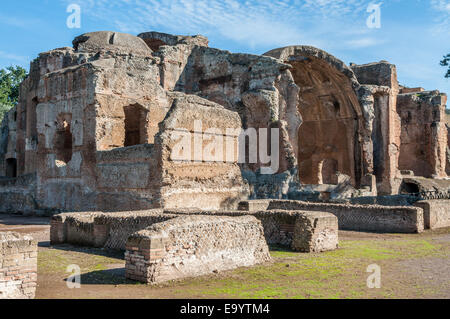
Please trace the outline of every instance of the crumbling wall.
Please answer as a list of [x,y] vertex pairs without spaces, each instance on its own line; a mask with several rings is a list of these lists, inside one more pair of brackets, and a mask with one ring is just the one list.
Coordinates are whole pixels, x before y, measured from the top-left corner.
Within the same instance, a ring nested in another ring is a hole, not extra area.
[[364,151],[367,155],[364,157],[370,160],[368,174],[372,174],[376,176],[377,190],[380,195],[398,194],[399,181],[397,180],[398,174],[398,160],[400,149],[400,140],[401,124],[399,116],[397,113],[397,96],[399,92],[399,87],[396,66],[386,61],[359,65],[351,64],[351,68],[361,86],[359,93],[360,102],[362,106],[366,105],[366,109],[370,111],[365,118],[372,118],[367,124],[365,130],[368,134],[365,135],[370,138],[370,143],[365,142]]
[[115,211],[126,211],[156,208],[160,206],[159,195],[160,183],[160,166],[159,159],[155,150],[155,146],[151,144],[140,145],[106,151],[99,151],[96,155],[96,168],[98,193],[96,197],[96,209],[100,210]]
[[3,119],[0,125],[0,177],[3,176],[9,178],[14,178],[18,176],[17,167],[16,138],[17,136],[17,107],[13,107],[12,109],[5,114]]
[[5,232],[0,233],[0,299],[33,299],[35,295],[37,276],[37,242],[30,236],[23,236],[17,233]]
[[192,216],[174,219],[154,225],[131,236],[127,243],[127,250],[125,254],[126,266],[126,278],[153,284],[189,277],[201,276],[215,272],[233,269],[240,267],[247,267],[267,262],[271,260],[268,247],[264,239],[262,224],[255,218],[250,216],[238,217],[219,217]]
[[264,55],[275,57],[284,63],[288,63],[293,67],[290,71],[299,90],[298,95],[298,110],[302,120],[297,132],[296,143],[294,147],[297,156],[299,177],[302,184],[338,184],[336,177],[338,172],[350,176],[352,185],[359,185],[361,181],[361,148],[359,141],[364,118],[355,91],[359,86],[352,71],[341,61],[323,51],[307,46],[291,46],[270,51]]
[[415,175],[430,178],[441,178],[446,176],[446,172],[445,168],[446,164],[447,135],[448,133],[445,124],[445,108],[447,98],[445,94],[441,94],[437,91],[427,92],[403,94],[398,96],[398,104],[397,108],[401,118],[401,142],[399,162],[399,169],[413,171]]
[[161,207],[170,208],[228,209],[237,207],[239,200],[247,196],[248,190],[244,182],[238,165],[239,143],[238,139],[242,126],[241,121],[237,113],[230,111],[217,104],[195,96],[191,96],[175,92],[173,105],[166,118],[161,125],[161,131],[156,138],[156,152],[159,163],[158,171],[161,175],[160,186]]
[[420,201],[415,203],[415,206],[422,208],[424,212],[425,228],[428,229],[434,229],[450,227],[450,200],[427,200],[425,201]]
[[36,194],[36,174],[30,174],[14,178],[0,179],[0,213],[30,213],[37,209]]
[[263,225],[265,238],[268,244],[288,247],[294,251],[298,251],[307,253],[314,252],[320,252],[337,249],[338,245],[338,222],[336,216],[323,212],[294,211],[290,210],[266,210],[267,206],[259,211],[256,206],[253,211],[210,211],[190,209],[191,210],[165,210],[165,214],[187,216],[191,215],[212,216],[228,216],[232,217],[249,215],[257,218]]
[[412,207],[393,207],[373,205],[358,205],[340,204],[316,203],[296,201],[278,200],[261,200],[259,201],[248,201],[242,202],[239,206],[241,210],[252,211],[264,209],[267,210],[286,210],[317,211],[331,213],[337,217],[339,222],[339,229],[347,230],[392,233],[419,233],[424,231],[424,217],[422,208]]
[[125,250],[126,242],[129,236],[135,232],[142,230],[156,223],[161,222],[178,217],[176,215],[164,214],[162,210],[150,210],[146,211],[142,211],[107,213],[98,212],[86,213],[65,213],[53,216],[51,222],[50,240],[52,245],[65,244],[69,244],[92,247],[104,248],[118,250]]
[[[298,178],[296,174],[296,156],[294,150],[298,126],[301,121],[297,110],[298,90],[288,70],[290,66],[268,57],[245,54],[235,54],[225,51],[206,47],[204,42],[191,39],[181,41],[177,38],[168,38],[166,34],[150,33],[139,35],[148,43],[164,41],[167,45],[159,46],[155,55],[161,59],[160,68],[161,84],[165,89],[178,91],[197,95],[219,104],[230,110],[235,111],[240,115],[244,129],[251,128],[256,129],[256,139],[260,138],[259,129],[281,128],[280,140],[279,167],[275,167],[275,173],[279,175],[278,180],[284,179],[280,184],[295,182]],[[240,164],[245,178],[250,184],[253,195],[258,197],[261,193],[259,185],[266,185],[260,172],[261,167],[268,165],[257,158],[254,162],[247,161]],[[280,198],[287,195],[288,190],[276,184],[272,190],[268,189],[264,193],[271,197]],[[246,151],[248,156],[248,145]]]
[[[447,158],[446,165],[446,173],[449,177],[450,175],[450,124],[448,123],[446,124],[447,132],[447,145],[446,154]],[[448,113],[447,115],[447,119],[449,117]]]
[[53,216],[51,223],[51,244],[54,245],[67,243],[76,245],[125,250],[125,244],[128,237],[135,232],[143,229],[154,224],[182,216],[219,216],[238,217],[248,215],[253,216],[260,220],[263,226],[265,238],[268,244],[286,246],[295,251],[308,252],[319,252],[336,249],[338,244],[338,222],[336,217],[332,214],[320,212],[292,211],[273,210],[268,212],[264,210],[247,212],[241,211],[210,211],[198,209],[157,209],[157,210],[111,213],[98,212],[92,213],[65,213]]

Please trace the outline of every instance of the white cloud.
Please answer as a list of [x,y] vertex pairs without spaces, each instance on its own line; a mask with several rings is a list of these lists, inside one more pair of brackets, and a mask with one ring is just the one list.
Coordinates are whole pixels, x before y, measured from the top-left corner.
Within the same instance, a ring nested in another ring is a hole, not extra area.
[[349,47],[354,49],[365,48],[373,46],[382,44],[384,42],[377,39],[367,37],[369,38],[362,38],[351,40],[350,40],[346,42]]
[[366,9],[371,0],[249,0],[245,1],[229,0],[121,0],[114,1],[97,0],[63,0],[67,3],[75,2],[81,5],[82,13],[106,21],[115,21],[115,25],[120,32],[137,33],[154,30],[165,30],[166,32],[192,34],[201,34],[229,39],[238,43],[244,43],[250,47],[280,46],[290,44],[301,44],[322,45],[317,39],[321,38],[330,24],[336,24],[335,33],[345,33],[348,28],[348,22],[353,23],[358,16],[361,27],[365,27]]
[[0,57],[1,59],[10,60],[18,62],[24,62],[29,61],[28,57],[22,56],[15,54],[2,51],[0,51]]
[[433,32],[436,34],[443,33],[448,35],[450,32],[450,0],[431,0],[431,8],[438,12],[438,14],[436,18],[435,17],[436,23],[436,24],[433,28]]

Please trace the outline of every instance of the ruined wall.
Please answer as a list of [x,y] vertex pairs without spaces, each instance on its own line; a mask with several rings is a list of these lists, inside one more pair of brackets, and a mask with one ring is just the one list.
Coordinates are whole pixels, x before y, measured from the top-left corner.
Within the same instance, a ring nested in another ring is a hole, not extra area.
[[0,299],[33,299],[35,295],[37,276],[37,243],[31,236],[23,236],[17,233],[5,232],[7,233],[0,233]]
[[355,91],[359,86],[351,70],[341,61],[323,51],[307,46],[291,46],[270,51],[264,54],[278,59],[292,66],[291,72],[295,83],[298,87],[298,108],[302,121],[298,129],[294,147],[297,156],[299,176],[302,184],[338,184],[337,177],[337,172],[350,176],[351,182],[354,186],[360,185],[363,172],[361,168],[363,164],[361,146],[359,142],[362,137],[363,114]]
[[[169,45],[159,46],[155,55],[161,59],[160,67],[161,85],[166,89],[195,94],[221,105],[230,110],[235,111],[240,115],[244,129],[253,128],[257,130],[255,138],[259,138],[259,128],[265,129],[275,127],[281,128],[280,141],[279,166],[275,170],[280,181],[273,189],[265,192],[268,196],[279,198],[287,195],[287,190],[283,190],[280,196],[280,184],[289,183],[297,178],[295,154],[292,150],[295,145],[297,130],[300,123],[300,118],[297,110],[298,88],[293,81],[292,76],[287,70],[289,66],[274,59],[267,57],[245,54],[234,54],[226,51],[210,48],[202,41],[191,39],[187,41],[180,41],[176,39],[167,40],[167,35],[155,33],[147,33],[140,36],[148,43],[163,41]],[[253,194],[259,194],[260,185],[271,186],[266,184],[259,170],[268,165],[257,156],[256,161],[249,161],[240,164],[245,178],[250,184]],[[250,151],[247,145],[247,158]],[[256,145],[255,155],[259,149]]]
[[376,176],[378,194],[382,195],[397,194],[400,181],[397,180],[398,174],[398,160],[400,149],[400,139],[401,125],[399,116],[397,113],[397,96],[399,92],[399,87],[397,76],[396,66],[385,61],[361,65],[352,64],[351,68],[362,87],[359,93],[361,104],[366,106],[369,111],[368,118],[371,118],[369,125],[366,129],[369,134],[372,145],[365,143],[365,152],[370,159],[373,167],[367,172]]
[[25,214],[33,212],[37,209],[36,194],[36,187],[37,183],[35,174],[30,174],[16,178],[0,179],[0,213],[25,213]]
[[427,92],[403,94],[399,95],[397,109],[400,115],[402,124],[401,131],[401,142],[399,162],[399,169],[413,171],[416,176],[432,178],[441,178],[446,176],[445,166],[446,168],[447,130],[445,124],[445,108],[447,98],[445,94],[441,94],[437,91]]
[[238,217],[220,217],[192,216],[174,219],[152,226],[131,236],[127,243],[127,250],[125,254],[127,278],[153,284],[189,277],[201,276],[215,272],[233,269],[240,267],[247,267],[266,262],[271,260],[268,247],[265,241],[261,224],[256,218],[250,216]]
[[241,121],[237,113],[227,110],[219,105],[196,96],[190,96],[176,92],[172,108],[161,126],[161,133],[156,136],[156,152],[159,163],[158,171],[161,176],[160,187],[161,207],[168,208],[228,209],[237,207],[238,201],[248,195],[248,190],[243,180],[239,166],[237,165],[239,146],[238,138],[241,130]]
[[450,200],[428,200],[426,201],[420,201],[415,203],[415,206],[422,208],[424,212],[425,228],[428,229],[434,229],[450,227]]
[[16,149],[17,127],[17,107],[13,107],[11,110],[6,113],[0,125],[0,175],[9,178],[13,178],[17,177],[17,154]]
[[[447,176],[450,176],[450,124],[448,120],[447,121],[446,127],[447,129],[447,145],[446,154],[447,158],[446,165],[446,172]],[[447,119],[449,119],[449,115],[447,113]]]
[[112,213],[103,213],[99,212],[93,213],[66,213],[53,216],[51,222],[51,244],[55,245],[67,243],[75,245],[121,250],[125,250],[126,242],[129,236],[135,232],[142,230],[156,223],[158,223],[178,217],[177,215],[169,214],[163,214],[163,210],[150,210],[146,211],[140,211]]
[[155,146],[151,144],[143,144],[106,151],[100,151],[96,153],[97,194],[96,199],[96,209],[100,210],[119,211],[126,211],[155,208],[160,206],[160,198],[159,191],[161,186],[160,169],[160,161],[155,150]]
[[339,229],[359,231],[369,231],[389,233],[419,233],[424,231],[424,218],[422,209],[414,207],[394,207],[371,205],[356,205],[342,204],[314,203],[297,201],[275,200],[262,200],[260,201],[248,201],[242,202],[239,206],[241,210],[249,211],[262,210],[286,210],[317,211],[331,213],[337,217],[339,222]]

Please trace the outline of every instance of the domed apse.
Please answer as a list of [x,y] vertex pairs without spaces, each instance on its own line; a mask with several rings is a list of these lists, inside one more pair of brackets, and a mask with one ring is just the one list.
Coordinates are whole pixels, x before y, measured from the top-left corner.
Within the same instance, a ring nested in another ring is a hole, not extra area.
[[298,132],[298,157],[300,181],[304,184],[338,184],[337,176],[338,172],[349,176],[353,185],[359,183],[358,177],[359,173],[357,167],[359,167],[358,158],[359,147],[358,140],[359,114],[358,116],[359,104],[349,78],[325,61],[314,57],[306,57],[302,58],[296,57],[294,62],[292,58],[289,62],[293,67],[291,71],[296,83],[300,87],[299,100],[299,111],[303,120]]

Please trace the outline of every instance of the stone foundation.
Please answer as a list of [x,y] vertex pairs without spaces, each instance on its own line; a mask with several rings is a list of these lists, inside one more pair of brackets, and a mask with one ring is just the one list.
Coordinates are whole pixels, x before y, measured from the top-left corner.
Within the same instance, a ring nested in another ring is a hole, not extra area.
[[152,284],[189,277],[205,275],[242,267],[246,267],[267,262],[271,260],[268,247],[264,239],[262,224],[255,218],[250,216],[233,217],[187,216],[156,224],[131,236],[127,243],[127,250],[125,254],[126,264],[126,278]]
[[180,217],[197,216],[213,216],[217,218],[222,216],[235,217],[250,215],[260,220],[263,226],[265,238],[268,244],[286,246],[295,251],[306,252],[319,252],[336,249],[338,245],[338,220],[334,215],[322,212],[288,211],[279,210],[250,212],[236,211],[225,212],[188,210],[149,210],[149,211],[114,213],[70,213],[55,215],[51,222],[51,245],[68,243],[69,244],[111,249],[125,250],[126,242],[129,236],[154,224]]
[[37,243],[31,236],[23,236],[17,233],[6,232],[8,233],[0,233],[0,299],[33,299],[35,295],[37,275]]
[[436,229],[441,228],[450,227],[450,200],[428,200],[426,201],[422,201],[415,203],[415,206],[419,207],[423,209],[424,213],[425,229]]
[[110,213],[95,212],[93,213],[66,213],[53,216],[51,223],[51,244],[54,245],[67,243],[75,245],[121,250],[125,250],[126,242],[129,236],[135,232],[142,230],[156,223],[161,222],[178,217],[175,215],[163,214],[163,210],[149,210],[145,211]]
[[395,207],[372,205],[358,205],[340,204],[318,203],[282,200],[260,200],[258,201],[245,201],[239,204],[240,210],[255,211],[263,209],[270,210],[293,210],[314,211],[327,212],[337,216],[339,223],[339,229],[346,230],[375,232],[392,233],[419,233],[424,231],[424,220],[423,209],[416,207]]

